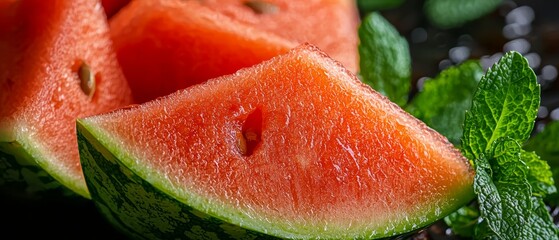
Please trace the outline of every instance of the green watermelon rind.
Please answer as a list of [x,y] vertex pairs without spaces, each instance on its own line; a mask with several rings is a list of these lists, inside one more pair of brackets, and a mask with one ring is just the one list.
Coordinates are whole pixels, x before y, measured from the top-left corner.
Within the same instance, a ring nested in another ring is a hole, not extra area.
[[89,194],[84,186],[78,186],[74,180],[65,178],[61,172],[54,169],[53,165],[48,163],[39,145],[30,140],[27,141],[23,140],[19,141],[18,140],[7,142],[0,142],[0,188],[3,194],[8,194],[19,198],[38,199],[49,196],[73,196],[78,195],[89,198]]
[[171,197],[167,194],[134,173],[117,158],[111,151],[106,148],[90,133],[78,124],[78,140],[81,162],[86,181],[94,203],[104,217],[119,230],[133,239],[175,239],[179,238],[192,239],[269,239],[271,237],[261,233],[248,230],[231,224],[195,209]]
[[[124,225],[134,219],[142,226],[128,227],[125,232],[133,232],[141,231],[140,235],[145,237],[146,231],[151,233],[160,231],[153,226],[142,225],[149,217],[145,216],[159,217],[165,213],[174,214],[176,218],[164,221],[167,226],[180,226],[181,217],[177,217],[179,213],[183,214],[195,211],[188,219],[193,215],[221,223],[228,222],[233,226],[242,225],[239,229],[250,232],[250,236],[258,236],[258,232],[273,236],[284,238],[301,238],[356,239],[386,238],[410,233],[422,229],[456,210],[473,199],[473,191],[466,191],[454,194],[454,199],[434,204],[431,209],[424,207],[417,216],[406,216],[407,221],[396,223],[387,222],[384,226],[378,226],[374,229],[365,229],[359,232],[347,232],[341,231],[328,233],[320,229],[312,228],[308,226],[288,226],[287,222],[275,221],[265,222],[252,220],[238,211],[214,203],[181,189],[169,187],[169,181],[159,175],[156,171],[148,169],[133,157],[119,149],[118,145],[123,142],[112,138],[101,129],[95,127],[95,123],[88,123],[87,119],[77,120],[80,155],[86,180],[94,201],[100,206],[113,224],[117,221],[116,225]],[[98,181],[101,172],[108,176],[128,176],[125,179]],[[136,203],[148,204],[142,209],[134,208],[124,209],[122,204],[126,202],[129,204]],[[130,189],[117,191],[112,187],[116,184],[121,184],[126,181]],[[144,190],[142,194],[131,196],[124,193],[136,188],[140,188]],[[149,194],[155,194],[161,197],[164,201],[153,201],[154,197]],[[106,164],[100,165],[99,162],[109,162],[120,167],[112,167]],[[112,192],[106,191],[102,194],[99,190],[113,188]],[[165,236],[169,238],[178,236],[171,234]],[[229,234],[227,238],[246,239],[233,237]],[[197,226],[206,226],[202,224]]]

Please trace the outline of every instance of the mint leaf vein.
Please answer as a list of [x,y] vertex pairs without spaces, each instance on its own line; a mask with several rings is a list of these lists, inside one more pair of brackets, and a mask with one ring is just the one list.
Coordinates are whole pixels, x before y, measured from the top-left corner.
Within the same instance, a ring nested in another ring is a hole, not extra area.
[[478,88],[474,94],[471,110],[466,113],[462,143],[465,156],[470,159],[477,159],[481,153],[486,152],[494,141],[505,136],[524,142],[529,137],[532,130],[539,105],[540,97],[540,87],[533,72],[529,66],[527,61],[519,52],[509,52],[503,56],[499,62],[491,68],[481,79]]
[[474,94],[471,109],[466,115],[462,140],[462,149],[465,156],[472,160],[476,171],[474,182],[474,191],[478,196],[481,221],[476,227],[475,236],[479,238],[504,239],[558,239],[558,231],[544,205],[542,199],[547,195],[556,191],[549,166],[533,152],[527,152],[521,147],[531,134],[539,105],[540,95],[540,87],[532,70],[523,56],[516,52],[508,52],[481,78],[478,88]]

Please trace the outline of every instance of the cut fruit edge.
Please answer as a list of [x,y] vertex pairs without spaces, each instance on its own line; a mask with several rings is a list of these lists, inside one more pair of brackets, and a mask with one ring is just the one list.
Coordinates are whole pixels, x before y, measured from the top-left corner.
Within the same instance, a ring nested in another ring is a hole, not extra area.
[[[121,174],[132,175],[141,179],[152,187],[190,208],[197,210],[209,216],[246,229],[279,237],[298,238],[315,238],[319,236],[329,238],[345,238],[352,237],[373,238],[391,237],[413,232],[428,226],[462,207],[473,199],[473,191],[465,191],[455,195],[447,202],[435,207],[429,207],[417,206],[425,210],[415,216],[401,216],[409,220],[396,224],[388,222],[381,226],[376,226],[365,231],[354,229],[350,231],[339,229],[340,235],[325,236],[313,226],[293,226],[289,221],[273,220],[269,222],[257,220],[245,215],[241,212],[217,201],[205,198],[176,186],[170,186],[169,179],[163,176],[157,171],[144,168],[134,157],[119,150],[118,141],[107,140],[107,133],[90,125],[86,121],[78,120],[77,124],[79,133],[83,139],[105,158],[118,163],[120,167]],[[97,188],[106,188],[109,186],[93,186]],[[409,224],[415,220],[419,223]],[[94,158],[88,161],[99,161]],[[86,182],[90,183],[86,175]],[[91,199],[96,200],[94,194]],[[383,231],[377,229],[385,229]]]
[[[292,234],[302,234],[303,238],[309,236],[304,234],[321,234],[320,230],[316,230],[316,226],[303,224],[294,224],[284,219],[268,219],[264,221],[244,214],[242,210],[236,209],[216,200],[206,198],[194,193],[175,184],[171,178],[155,170],[142,165],[141,160],[134,156],[121,150],[123,139],[112,139],[109,133],[95,126],[94,120],[80,119],[77,123],[78,132],[85,135],[85,139],[96,144],[97,151],[110,153],[115,159],[132,172],[162,192],[195,209],[204,210],[210,215],[220,219],[228,219],[231,223],[260,232],[264,232],[277,236],[295,236]],[[373,226],[362,226],[349,229],[338,226],[328,226],[330,232],[335,234],[325,236],[336,238],[341,236],[348,237],[354,236],[365,237],[388,237],[419,229],[432,223],[453,212],[473,199],[473,190],[470,185],[462,184],[464,191],[456,192],[447,192],[444,196],[448,201],[426,202],[421,206],[415,206],[414,209],[422,209],[414,214],[401,215],[397,221],[389,220]],[[469,171],[468,175],[474,175],[468,161],[461,162]],[[450,147],[454,147],[447,141],[445,142],[439,139]],[[432,130],[424,126],[428,132]],[[458,163],[463,159],[456,159]]]
[[[71,168],[57,162],[55,157],[38,141],[31,136],[22,134],[18,134],[13,141],[0,142],[0,151],[12,156],[18,166],[12,166],[12,167],[24,169],[35,169],[31,171],[25,171],[28,173],[34,172],[38,174],[36,177],[26,177],[30,174],[19,173],[29,186],[22,191],[32,194],[39,192],[46,191],[60,187],[68,189],[80,196],[90,199],[90,195],[88,191],[83,177],[73,174],[64,174],[74,172]],[[44,176],[44,172],[49,176]],[[38,180],[41,175],[41,181]],[[19,128],[24,129],[20,126]]]

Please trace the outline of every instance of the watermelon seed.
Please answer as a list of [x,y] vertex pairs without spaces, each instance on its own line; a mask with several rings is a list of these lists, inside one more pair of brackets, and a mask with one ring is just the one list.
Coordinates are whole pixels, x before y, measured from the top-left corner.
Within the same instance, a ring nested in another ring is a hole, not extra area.
[[238,133],[237,136],[238,141],[237,144],[238,149],[242,156],[243,155],[247,155],[247,145],[246,140],[243,134],[242,133]]
[[244,2],[244,6],[248,7],[258,14],[274,14],[278,12],[279,11],[279,7],[269,2],[256,0],[253,0]]
[[96,84],[95,81],[93,74],[89,65],[84,62],[83,61],[78,70],[78,76],[80,80],[80,86],[83,92],[91,99],[95,91]]
[[244,156],[248,156],[252,155],[259,144],[261,140],[262,126],[262,113],[260,109],[256,109],[248,115],[242,127],[241,133],[237,134],[238,142],[238,148],[240,153]]

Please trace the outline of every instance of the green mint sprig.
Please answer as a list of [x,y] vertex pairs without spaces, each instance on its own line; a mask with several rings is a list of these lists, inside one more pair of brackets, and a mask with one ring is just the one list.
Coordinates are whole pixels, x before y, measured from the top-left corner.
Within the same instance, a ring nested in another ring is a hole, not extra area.
[[470,0],[466,1],[444,0],[426,0],[424,7],[424,12],[432,23],[437,26],[445,29],[457,27],[483,16],[496,9],[503,1],[501,0]]
[[411,58],[407,41],[398,32],[392,25],[377,12],[372,12],[363,19],[358,31],[360,42],[358,49],[360,57],[360,75],[363,81],[382,94],[400,106],[404,106],[407,102],[411,86]]
[[480,155],[486,153],[497,139],[507,137],[523,143],[528,139],[532,131],[539,106],[540,96],[540,87],[536,80],[536,76],[525,58],[517,52],[509,52],[502,57],[481,79],[477,90],[474,94],[471,110],[466,115],[462,143],[465,156],[469,159],[479,159]]
[[407,111],[424,122],[429,126],[448,138],[449,141],[456,145],[460,145],[460,139],[462,135],[462,128],[466,111],[470,108],[473,94],[476,89],[480,79],[484,72],[478,60],[469,60],[457,66],[453,66],[446,69],[434,78],[425,81],[421,90],[415,96],[406,107]]
[[476,227],[475,238],[524,239],[558,239],[557,230],[543,203],[543,196],[555,191],[548,166],[533,153],[524,151],[521,144],[528,139],[533,127],[540,101],[540,87],[533,72],[525,58],[517,52],[508,52],[481,78],[478,88],[474,94],[471,109],[466,115],[462,140],[462,149],[465,156],[473,161],[476,173],[474,181],[474,190],[478,197],[481,221]]
[[383,10],[396,8],[403,4],[406,0],[357,0],[357,5],[360,10],[364,12]]
[[547,124],[544,129],[526,142],[524,148],[527,150],[535,151],[541,158],[547,160],[552,165],[559,167],[559,121],[554,121]]
[[[359,30],[360,41],[361,75],[362,80],[400,105],[433,128],[440,132],[456,144],[461,143],[462,152],[470,160],[476,171],[474,182],[474,189],[478,197],[476,201],[447,216],[444,220],[456,234],[477,239],[557,239],[558,232],[544,203],[549,203],[549,195],[559,199],[549,165],[537,155],[536,151],[553,155],[557,148],[552,144],[541,144],[550,139],[558,139],[559,134],[542,133],[534,140],[530,139],[523,149],[523,144],[531,135],[540,101],[540,87],[532,70],[523,56],[517,52],[508,52],[484,76],[478,62],[470,61],[444,71],[434,79],[427,80],[424,89],[407,103],[409,77],[394,77],[402,73],[408,73],[410,66],[400,64],[410,59],[407,44],[399,45],[400,37],[392,26],[376,12],[365,18]],[[460,122],[454,115],[465,116]],[[556,176],[559,176],[559,170],[555,167]],[[403,61],[397,59],[408,59]]]
[[478,221],[480,215],[479,210],[477,206],[473,205],[474,206],[465,206],[450,214],[444,218],[445,223],[450,226],[454,234],[465,237],[473,237]]
[[[547,124],[543,130],[532,137],[525,143],[524,148],[528,151],[533,151],[550,165],[553,177],[555,184],[555,188],[558,188],[559,180],[559,121],[554,121]],[[546,201],[551,204],[556,206],[559,205],[559,195],[556,191],[555,193],[551,194],[546,197]],[[541,177],[546,179],[549,177],[547,173],[546,175]]]

